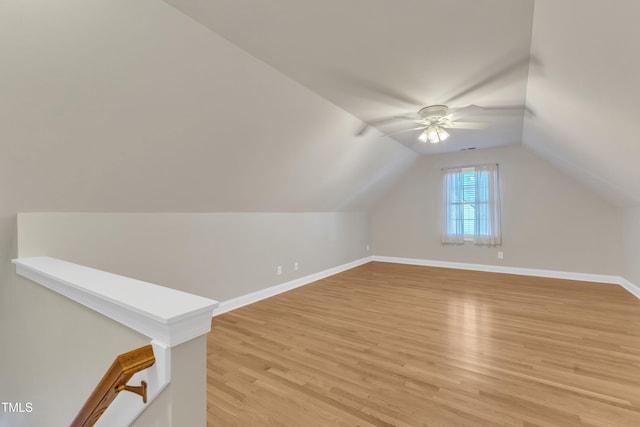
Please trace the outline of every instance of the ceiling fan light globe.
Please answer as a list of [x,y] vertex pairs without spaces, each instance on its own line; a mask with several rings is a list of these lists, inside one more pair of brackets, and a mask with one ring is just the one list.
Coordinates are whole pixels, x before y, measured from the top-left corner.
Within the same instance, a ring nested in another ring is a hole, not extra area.
[[427,132],[425,131],[424,131],[419,135],[418,140],[419,140],[424,143],[426,143],[428,140]]
[[430,126],[430,127],[426,129],[427,138],[430,143],[435,144],[440,142],[441,140],[438,134],[438,127],[434,126]]
[[439,127],[437,131],[439,139],[442,142],[449,138],[450,134],[443,128]]

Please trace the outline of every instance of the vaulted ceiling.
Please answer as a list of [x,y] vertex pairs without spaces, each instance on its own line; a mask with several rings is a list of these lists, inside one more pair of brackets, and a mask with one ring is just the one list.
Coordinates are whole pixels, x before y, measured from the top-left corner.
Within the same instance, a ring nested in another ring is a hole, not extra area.
[[638,114],[640,58],[637,54],[640,31],[635,21],[640,11],[639,1],[621,0],[611,4],[593,0],[465,0],[446,1],[408,0],[328,0],[320,2],[241,0],[166,0],[178,9],[251,54],[294,79],[378,130],[371,133],[391,133],[416,126],[408,121],[387,119],[414,112],[427,105],[444,103],[454,108],[475,104],[486,108],[464,120],[487,122],[490,126],[483,130],[451,130],[452,138],[444,144],[434,145],[416,142],[417,131],[394,135],[394,139],[421,154],[523,143],[587,184],[614,203],[623,206],[640,205],[640,152]]
[[482,131],[450,130],[453,136],[447,144],[425,144],[417,141],[418,131],[394,135],[394,139],[421,154],[456,151],[463,148],[484,148],[520,143],[530,51],[533,0],[516,1],[510,0],[403,1],[377,0],[300,2],[295,0],[262,1],[258,0],[166,0],[177,8],[254,56],[269,64],[384,133],[391,133],[418,126],[412,121],[392,118],[415,113],[427,105],[445,104],[454,109],[474,104],[489,108],[481,113],[464,117],[464,121],[481,121],[491,125]]
[[[640,205],[640,153],[638,112],[640,57],[636,54],[640,31],[634,22],[640,11],[639,1],[617,0],[614,4],[593,0],[330,0],[314,2],[290,0],[138,0],[60,0],[53,2],[18,0],[0,2],[0,82],[0,185],[1,215],[21,210],[138,211],[313,211],[369,209],[418,156],[467,148],[522,144],[544,156],[619,206]],[[488,122],[491,126],[481,131],[454,130],[448,143],[430,147],[417,142],[412,132],[388,138],[380,135],[413,126],[411,122],[384,119],[418,111],[422,106],[440,103],[455,108],[475,104],[486,108],[463,120]]]
[[640,13],[640,2],[633,0],[618,0],[614,2],[565,0],[536,0],[531,53],[543,64],[542,73],[530,73],[527,91],[527,104],[537,116],[525,119],[523,143],[590,186],[615,204],[622,206],[640,206],[640,120],[640,57],[639,53],[640,29],[636,21]]
[[357,118],[235,46],[161,0],[61,0],[54,2],[18,0],[0,2],[0,168],[0,219],[22,211],[118,211],[229,212],[366,210],[410,165],[417,155],[394,141],[372,135],[357,138],[352,131],[360,124]]

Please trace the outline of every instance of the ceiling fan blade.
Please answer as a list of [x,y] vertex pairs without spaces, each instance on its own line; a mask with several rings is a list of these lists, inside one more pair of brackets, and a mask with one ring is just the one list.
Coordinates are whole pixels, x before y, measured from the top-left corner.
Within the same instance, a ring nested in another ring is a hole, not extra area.
[[371,127],[375,127],[381,125],[400,120],[407,120],[416,122],[421,124],[420,118],[417,114],[411,115],[406,115],[389,117],[371,120],[363,123],[359,128],[355,135],[360,136],[364,135]]
[[416,113],[410,113],[405,115],[399,116],[395,116],[396,119],[399,119],[413,121],[419,123],[423,122],[422,121],[422,118]]
[[490,106],[482,107],[473,104],[456,110],[444,117],[452,122],[469,115],[481,114],[488,115],[494,112],[501,114],[518,114],[525,113],[531,116],[536,116],[531,109],[523,105]]
[[535,116],[535,112],[525,105],[508,105],[506,106],[502,106],[484,107],[482,108],[488,112],[495,111],[503,113],[513,113],[517,114],[524,113],[531,116]]
[[481,88],[502,79],[506,80],[508,77],[513,78],[513,73],[522,68],[526,67],[530,64],[538,66],[539,62],[536,57],[526,55],[510,63],[506,66],[490,74],[486,77],[456,94],[452,96],[443,103],[445,104],[449,104],[460,98]]
[[446,126],[442,126],[445,128],[458,129],[484,129],[488,127],[489,125],[488,123],[476,122],[452,122]]
[[457,109],[450,113],[444,117],[450,121],[454,121],[469,115],[484,112],[485,108],[472,104],[471,105]]
[[356,132],[355,131],[355,136],[362,136],[367,132],[370,127],[370,125],[364,122],[363,122]]
[[404,133],[412,131],[425,129],[429,126],[428,125],[424,125],[424,126],[417,127],[400,131],[382,135],[384,137],[386,137]]
[[332,73],[335,80],[340,86],[352,91],[355,90],[355,94],[369,99],[378,102],[382,101],[391,104],[396,105],[401,104],[403,109],[408,106],[417,107],[423,103],[411,96],[387,86],[385,83],[369,80],[365,76],[353,73],[343,70],[337,70]]

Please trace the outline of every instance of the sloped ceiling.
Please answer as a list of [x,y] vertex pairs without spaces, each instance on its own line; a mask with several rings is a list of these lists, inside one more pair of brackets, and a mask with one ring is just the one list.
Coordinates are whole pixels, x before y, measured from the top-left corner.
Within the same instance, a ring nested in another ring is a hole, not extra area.
[[254,0],[166,0],[177,8],[254,56],[273,66],[386,134],[415,127],[415,123],[405,120],[379,120],[416,112],[426,105],[447,104],[451,109],[475,104],[485,107],[510,107],[505,111],[489,110],[480,114],[465,117],[465,121],[489,122],[490,127],[482,132],[454,129],[449,144],[434,145],[417,142],[417,131],[395,135],[394,139],[421,154],[431,154],[473,147],[484,148],[520,143],[529,57],[533,0],[465,0],[443,1],[407,0],[335,0],[313,1],[283,0],[270,1]]
[[367,209],[386,187],[413,162],[416,154],[392,140],[371,135],[359,139],[352,134],[361,121],[271,67],[249,55],[162,1],[152,0],[62,0],[54,2],[23,0],[0,2],[0,161],[0,216],[5,217],[19,211],[255,211],[323,211]]
[[[523,143],[563,168],[620,206],[640,205],[640,148],[638,132],[640,58],[637,54],[639,2],[619,0],[612,4],[593,0],[536,0],[475,0],[364,0],[319,2],[236,0],[137,0],[60,0],[56,2],[25,0],[0,2],[0,198],[3,217],[17,210],[175,211],[302,211],[367,209],[421,153]],[[387,133],[403,128],[403,123],[376,120],[413,111],[424,105],[444,102],[455,108],[467,105],[527,107],[529,112],[490,110],[478,119],[493,124],[484,132],[458,131],[447,144],[435,147],[416,146],[413,134],[383,139],[375,128],[359,137],[355,135],[364,120]]]
[[528,82],[527,103],[536,113],[535,118],[525,118],[523,143],[584,182],[614,203],[621,206],[640,205],[640,62],[640,27],[637,22],[640,11],[640,2],[633,0],[618,0],[614,2],[565,0],[536,0],[532,47],[532,52],[544,66],[544,72],[531,75]]
[[611,3],[594,0],[535,0],[470,0],[437,1],[433,0],[371,0],[304,2],[293,0],[164,0],[254,56],[283,72],[385,134],[410,127],[404,122],[379,120],[419,110],[422,106],[445,102],[452,108],[475,104],[486,107],[526,107],[524,117],[520,110],[491,110],[468,120],[490,122],[490,128],[480,131],[455,130],[447,144],[433,145],[416,142],[416,132],[393,136],[396,140],[422,154],[523,143],[619,206],[640,205],[640,147],[638,132],[640,58],[637,54],[640,28],[635,21],[640,11],[640,1],[622,0]]

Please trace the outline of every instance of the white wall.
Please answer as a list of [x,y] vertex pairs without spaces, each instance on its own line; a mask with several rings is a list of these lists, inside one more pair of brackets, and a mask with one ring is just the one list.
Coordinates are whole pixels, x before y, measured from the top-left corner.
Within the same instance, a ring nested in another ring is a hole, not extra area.
[[623,232],[623,256],[624,264],[622,274],[624,278],[630,281],[637,286],[640,286],[640,207],[625,209],[621,212]]
[[[108,348],[129,350],[131,337],[116,324],[96,326],[87,314],[41,289],[34,290],[15,274],[9,260],[17,254],[15,242],[16,213],[21,211],[174,212],[289,212],[366,210],[385,187],[409,165],[416,155],[399,144],[371,133],[362,139],[354,136],[360,121],[219,37],[160,0],[63,0],[52,2],[26,0],[0,2],[0,79],[3,85],[0,108],[0,329],[3,349],[0,353],[0,397],[27,399],[35,393],[45,393],[31,419],[35,425],[59,424],[80,394],[57,386],[61,374],[92,388],[104,369],[97,353],[113,358]],[[274,263],[284,263],[283,281],[292,277],[289,266],[293,260],[263,246],[264,237],[271,239],[268,220],[245,221],[239,217],[201,235],[173,236],[187,252],[178,258],[159,253],[143,261],[134,245],[99,248],[109,240],[82,241],[75,260],[92,259],[91,265],[171,286],[183,286],[202,294],[218,283],[217,298],[223,299],[276,282]],[[351,247],[339,247],[342,236],[336,235],[331,257],[315,259],[311,243],[295,249],[302,253],[301,273],[330,266],[331,261],[356,256]],[[67,360],[57,371],[32,367],[33,360],[21,354],[40,354],[50,335],[61,339],[50,355],[52,361]],[[231,253],[205,251],[211,258],[204,258],[191,250],[217,239],[238,248]],[[301,228],[315,227],[314,218],[280,228],[283,251]],[[318,225],[318,233],[333,230],[340,234],[350,222],[335,217],[335,229],[329,213]],[[83,339],[94,326],[98,334],[113,337],[101,344]],[[72,364],[76,359],[93,361],[76,378]],[[241,246],[255,249],[251,254],[261,253],[248,267]],[[242,282],[230,281],[225,265],[234,265]],[[116,247],[122,250],[121,257],[96,260]],[[162,233],[145,237],[143,227],[139,235],[157,243]],[[192,223],[179,230],[190,232],[198,227]],[[55,246],[61,253],[70,248]]]
[[[617,209],[525,148],[517,146],[506,148],[466,152],[422,158],[403,179],[375,208],[372,215],[372,240],[375,254],[380,255],[459,262],[611,275],[619,275],[621,270],[621,230]],[[441,167],[497,162],[500,166],[503,224],[503,245],[499,248],[441,245],[440,238]],[[504,260],[498,260],[496,254],[499,250],[504,252]]]
[[573,0],[535,0],[531,51],[539,65],[531,69],[527,85],[526,105],[536,113],[525,116],[522,143],[577,178],[605,198],[620,206],[631,207],[640,205],[640,168],[636,165],[640,155],[640,145],[637,141],[640,130],[640,104],[636,101],[640,96],[640,56],[625,53],[635,51],[640,34],[637,17],[640,13],[640,3],[636,0],[618,0],[614,3],[593,0],[577,2]]
[[[0,396],[4,399],[39,399],[30,420],[36,425],[63,424],[64,415],[87,394],[80,388],[59,387],[65,377],[77,387],[76,360],[88,361],[81,369],[82,387],[91,387],[115,354],[138,344],[141,338],[16,276],[8,260],[17,254],[14,231],[17,211],[200,212],[328,212],[323,214],[229,214],[173,219],[159,230],[153,224],[101,221],[94,227],[88,215],[64,238],[41,249],[101,268],[223,300],[295,277],[290,265],[299,257],[301,276],[362,256],[367,215],[329,212],[367,210],[417,157],[403,146],[370,132],[365,138],[353,137],[359,121],[158,0],[61,0],[54,2],[26,0],[0,2],[0,80],[4,85],[0,101],[0,317]],[[611,213],[607,205],[529,153],[514,151],[505,157],[503,176],[520,169],[510,190],[505,182],[505,198],[525,189],[533,196],[505,212],[505,265],[610,273],[618,272],[619,238],[599,230]],[[441,248],[424,218],[434,214],[427,195],[435,189],[421,186],[433,174],[429,165],[448,159],[472,159],[486,154],[423,159],[399,188],[376,209],[372,230],[381,254],[495,263],[495,253],[490,250]],[[59,368],[53,371],[48,363],[34,367],[34,357],[44,351]],[[550,212],[543,206],[557,200],[570,200],[569,206]],[[157,249],[141,259],[142,249],[173,242],[166,252]],[[277,277],[273,266],[283,264],[284,274]],[[57,240],[54,229],[41,234]],[[551,226],[543,236],[538,225]],[[550,236],[561,242],[549,247]]]
[[201,336],[171,349],[171,359],[172,381],[165,389],[133,423],[131,427],[142,427],[203,426],[207,426],[207,414],[205,410],[197,411],[193,408],[207,408],[207,362],[206,358],[207,336]]
[[18,201],[18,209],[30,211],[299,212],[367,209],[392,177],[405,170],[416,154],[400,144],[371,132],[362,138],[354,135],[362,122],[262,62],[254,58],[160,0],[61,0],[56,2],[24,1],[0,2],[0,78],[4,85],[0,102],[0,198]]
[[[346,263],[367,256],[369,226],[368,213],[335,212],[331,213],[239,213],[183,214],[173,213],[159,214],[35,213],[19,215],[19,245],[21,257],[46,255],[166,286],[214,299],[223,301]],[[277,265],[282,266],[282,275],[275,274]],[[294,271],[294,262],[298,262],[300,270]]]
[[33,413],[11,414],[0,410],[0,427],[11,427],[57,425],[69,425],[117,355],[150,343],[149,339],[31,281],[14,275],[10,280],[7,274],[3,274],[0,303],[2,318],[0,322],[0,336],[2,340],[0,378],[0,401],[8,402],[32,403]]
[[[0,427],[15,427],[63,426],[70,424],[104,374],[118,355],[149,344],[148,338],[52,291],[21,277],[16,277],[3,285],[3,297],[0,301],[0,311],[12,321],[0,323],[0,335],[2,339],[2,367],[0,371],[1,401],[19,403],[24,407],[31,402],[32,412],[10,413],[0,410]],[[184,425],[206,426],[206,336],[202,336],[172,348],[171,354],[171,382],[133,425],[164,427]]]
[[[27,213],[18,215],[18,252],[20,257],[47,255],[216,299],[222,301],[355,260],[366,256],[370,225],[367,213],[237,213],[233,214],[69,213]],[[63,425],[72,419],[116,354],[147,344],[148,340],[63,298],[19,277],[15,277],[3,288],[7,299],[3,300],[2,313],[12,320],[12,327],[4,321],[3,339],[14,344],[4,356],[9,370],[3,370],[3,395],[32,401],[37,411],[24,417],[25,425],[33,426],[48,423]],[[206,390],[206,344],[190,342],[172,351],[172,383],[136,425],[144,425],[148,422],[158,425],[205,425],[205,414],[185,409],[193,406],[195,400],[204,399]],[[50,392],[61,384],[70,387],[70,383],[82,384],[65,393],[65,405],[58,405]],[[283,275],[276,275],[276,265],[283,265]],[[75,366],[85,364],[84,359],[91,360],[83,370]],[[299,271],[293,271],[293,262],[299,262]],[[37,364],[36,371],[24,363]],[[199,352],[182,348],[199,347]],[[10,419],[10,426],[18,425],[14,419]],[[45,358],[41,346],[47,349]]]

